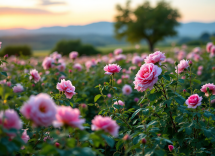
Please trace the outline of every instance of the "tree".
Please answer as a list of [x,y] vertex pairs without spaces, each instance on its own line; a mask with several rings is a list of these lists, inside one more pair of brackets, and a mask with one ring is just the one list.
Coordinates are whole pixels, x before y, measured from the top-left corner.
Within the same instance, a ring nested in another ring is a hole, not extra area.
[[173,36],[177,35],[177,31],[174,28],[179,25],[178,18],[180,18],[180,15],[177,9],[173,9],[167,2],[163,1],[158,2],[156,6],[154,7],[151,6],[149,1],[144,2],[144,3],[133,10],[130,7],[130,1],[127,1],[125,8],[119,5],[116,6],[117,12],[118,10],[118,15],[115,17],[116,21],[114,25],[115,29],[115,37],[118,39],[126,38],[127,41],[131,43],[137,43],[144,39],[146,40],[149,46],[150,51],[153,51],[154,47],[154,46],[157,42],[162,40],[166,37]]

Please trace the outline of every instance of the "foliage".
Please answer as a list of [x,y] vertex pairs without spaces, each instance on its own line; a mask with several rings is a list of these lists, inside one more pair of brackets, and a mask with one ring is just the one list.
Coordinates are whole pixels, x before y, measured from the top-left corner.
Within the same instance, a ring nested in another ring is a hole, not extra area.
[[10,56],[13,55],[21,56],[19,55],[30,56],[32,55],[32,51],[30,47],[25,45],[18,45],[16,46],[7,46],[3,48],[0,54],[0,56],[3,56],[7,54]]

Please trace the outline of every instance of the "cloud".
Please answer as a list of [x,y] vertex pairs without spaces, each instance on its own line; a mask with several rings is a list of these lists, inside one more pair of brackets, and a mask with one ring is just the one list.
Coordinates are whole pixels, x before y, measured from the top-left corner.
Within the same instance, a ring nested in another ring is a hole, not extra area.
[[43,6],[52,5],[64,5],[67,3],[61,0],[61,1],[44,0],[40,0],[39,6],[40,5],[45,5]]
[[4,7],[0,7],[0,15],[16,15],[14,14],[18,15],[17,14],[34,15],[53,15],[60,14],[64,14],[67,12],[57,13],[51,12],[47,10],[34,8],[18,8]]

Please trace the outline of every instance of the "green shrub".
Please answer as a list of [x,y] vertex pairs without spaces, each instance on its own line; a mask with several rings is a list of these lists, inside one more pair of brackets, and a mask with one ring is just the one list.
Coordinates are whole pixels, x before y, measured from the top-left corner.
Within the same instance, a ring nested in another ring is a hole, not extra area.
[[62,40],[58,42],[51,52],[57,51],[63,55],[70,55],[68,54],[72,51],[76,51],[80,54],[78,55],[93,55],[101,53],[91,45],[87,44],[82,44],[80,40]]
[[8,46],[4,47],[1,51],[0,56],[3,56],[7,54],[10,56],[13,55],[21,56],[20,55],[30,56],[32,55],[32,51],[30,47],[25,45],[20,45],[14,46],[14,45],[12,46]]

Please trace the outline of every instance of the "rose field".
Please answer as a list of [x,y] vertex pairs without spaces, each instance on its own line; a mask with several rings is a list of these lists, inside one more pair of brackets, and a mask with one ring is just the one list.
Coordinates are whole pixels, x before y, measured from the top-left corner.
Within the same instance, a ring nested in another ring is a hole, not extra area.
[[0,155],[29,155],[92,156],[96,155],[115,156],[131,155],[162,156],[168,155],[181,156],[193,155],[200,156],[215,155],[215,45],[211,42],[206,45],[192,49],[184,45],[180,48],[172,47],[165,51],[156,50],[152,53],[141,53],[123,54],[123,49],[118,49],[107,55],[79,56],[78,52],[72,50],[68,57],[60,52],[55,52],[45,57],[5,56],[0,59],[0,78]]

